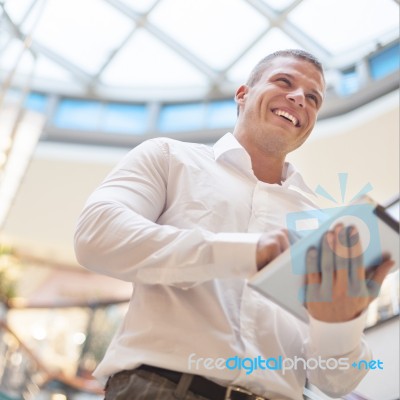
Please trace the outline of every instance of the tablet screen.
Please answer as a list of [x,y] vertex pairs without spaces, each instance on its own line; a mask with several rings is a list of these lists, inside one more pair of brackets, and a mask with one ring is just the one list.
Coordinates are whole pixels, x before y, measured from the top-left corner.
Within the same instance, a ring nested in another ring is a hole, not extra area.
[[392,216],[396,221],[399,221],[400,206],[400,202],[398,197],[394,202],[385,207],[386,210],[388,214]]
[[385,206],[378,205],[375,210],[376,215],[377,215],[383,220],[393,229],[398,233],[400,229],[399,224],[400,200],[400,199],[397,195],[397,197],[389,202]]

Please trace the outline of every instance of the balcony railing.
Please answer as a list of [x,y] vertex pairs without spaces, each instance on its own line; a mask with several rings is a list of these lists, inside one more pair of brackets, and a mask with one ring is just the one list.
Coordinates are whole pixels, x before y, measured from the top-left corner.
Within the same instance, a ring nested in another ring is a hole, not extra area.
[[103,399],[102,390],[95,382],[77,377],[70,378],[63,375],[52,373],[18,337],[7,325],[4,321],[0,321],[0,400],[50,400],[54,399],[71,400],[77,399],[98,400]]

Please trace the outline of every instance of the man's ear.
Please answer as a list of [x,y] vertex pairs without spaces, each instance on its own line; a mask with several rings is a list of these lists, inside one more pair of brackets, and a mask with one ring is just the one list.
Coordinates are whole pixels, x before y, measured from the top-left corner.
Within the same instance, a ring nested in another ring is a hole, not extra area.
[[240,105],[244,103],[245,102],[248,91],[248,86],[246,85],[241,85],[237,90],[235,96],[235,100],[238,105]]

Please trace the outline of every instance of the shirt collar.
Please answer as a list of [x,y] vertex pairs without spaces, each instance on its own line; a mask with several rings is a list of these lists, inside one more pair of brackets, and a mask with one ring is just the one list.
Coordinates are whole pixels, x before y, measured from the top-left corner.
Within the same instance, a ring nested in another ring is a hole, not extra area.
[[235,136],[231,133],[227,133],[215,143],[213,147],[214,155],[216,162],[225,161],[238,167],[249,173],[254,177],[250,156],[244,148],[238,141]]
[[314,191],[305,183],[304,179],[298,170],[289,162],[285,162],[284,168],[282,176],[282,186],[291,189],[309,194],[316,196]]
[[[251,172],[251,174],[254,178],[250,156],[232,133],[227,133],[215,143],[213,147],[214,155],[216,161],[220,161],[225,160],[235,165],[240,166],[246,170]],[[285,161],[285,163],[282,175],[282,187],[310,194],[314,196],[316,195],[305,182],[302,176],[291,163]]]
[[245,151],[245,150],[232,133],[228,132],[215,143],[213,147],[214,152],[214,156],[217,161],[226,154],[232,151],[238,150],[241,151]]

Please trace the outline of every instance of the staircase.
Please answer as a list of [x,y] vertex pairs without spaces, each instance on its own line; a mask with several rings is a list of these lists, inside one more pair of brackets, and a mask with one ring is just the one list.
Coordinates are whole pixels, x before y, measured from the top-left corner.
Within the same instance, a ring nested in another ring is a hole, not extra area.
[[99,400],[103,399],[101,387],[93,386],[93,383],[79,377],[69,378],[62,375],[54,375],[45,367],[30,349],[26,347],[12,330],[8,327],[6,323],[0,320],[0,400],[49,400],[57,398],[65,400]]
[[41,388],[50,378],[50,373],[35,356],[18,338],[6,324],[6,323],[0,320],[0,400],[28,400],[35,399]]

